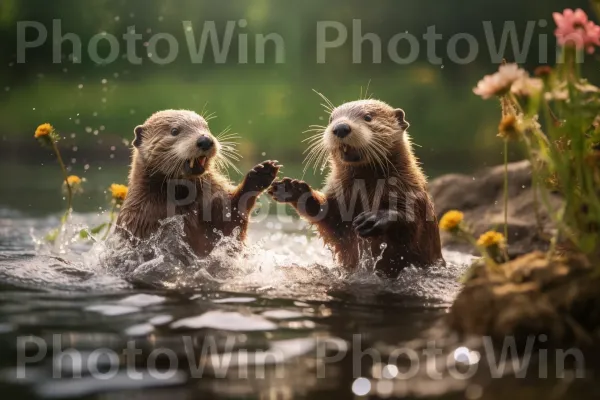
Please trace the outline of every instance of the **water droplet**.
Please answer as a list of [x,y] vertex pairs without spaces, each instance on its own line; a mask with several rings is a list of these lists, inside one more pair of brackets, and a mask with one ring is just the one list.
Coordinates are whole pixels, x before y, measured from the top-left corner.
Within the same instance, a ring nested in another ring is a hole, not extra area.
[[89,166],[91,165],[87,164],[85,165],[84,166],[84,170],[87,170],[91,167]]
[[361,377],[355,380],[352,385],[352,391],[355,395],[360,396],[364,396],[370,392],[371,388],[371,382],[367,378]]
[[84,88],[83,87],[83,84],[79,84],[78,87],[80,89]]
[[88,126],[88,127],[85,128],[85,130],[87,133],[91,133],[93,130],[92,128]]
[[266,152],[262,152],[261,154],[263,157],[266,156]]
[[385,250],[388,246],[387,243],[383,242],[382,244],[381,242],[380,248],[381,250]]
[[385,366],[382,370],[382,374],[383,378],[388,379],[393,379],[397,376],[399,371],[396,365],[390,364]]

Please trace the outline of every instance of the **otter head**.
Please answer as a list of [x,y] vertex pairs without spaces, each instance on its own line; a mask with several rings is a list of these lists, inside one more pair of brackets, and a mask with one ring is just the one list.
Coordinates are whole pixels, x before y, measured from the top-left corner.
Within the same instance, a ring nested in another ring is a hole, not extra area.
[[330,154],[332,162],[344,165],[382,165],[397,144],[404,140],[404,133],[410,125],[405,119],[405,112],[401,109],[396,109],[381,101],[368,99],[345,103],[332,110],[328,126],[324,131],[323,142],[325,148]]
[[146,169],[150,175],[158,174],[170,177],[194,177],[202,175],[211,167],[212,160],[218,155],[220,145],[216,138],[211,134],[206,120],[195,112],[184,110],[166,110],[155,113],[145,121],[143,125],[137,126],[134,131],[135,137],[133,144]]

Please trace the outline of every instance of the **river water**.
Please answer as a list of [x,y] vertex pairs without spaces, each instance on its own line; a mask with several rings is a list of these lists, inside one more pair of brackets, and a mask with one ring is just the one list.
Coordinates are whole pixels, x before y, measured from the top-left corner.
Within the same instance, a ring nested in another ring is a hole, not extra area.
[[[570,367],[558,380],[552,365],[548,379],[539,379],[539,360],[533,362],[525,379],[517,379],[507,360],[499,363],[503,371],[490,379],[489,364],[495,353],[481,339],[459,338],[444,329],[442,322],[460,288],[460,280],[473,257],[445,250],[446,267],[434,266],[427,270],[407,269],[395,281],[380,279],[372,272],[378,255],[365,254],[359,271],[349,274],[332,262],[331,254],[302,221],[265,218],[251,225],[248,245],[243,250],[226,239],[207,259],[196,259],[181,241],[179,219],[166,220],[157,236],[133,249],[114,240],[78,240],[77,231],[107,219],[101,213],[75,214],[57,244],[50,247],[40,239],[60,222],[57,215],[31,217],[8,208],[0,211],[0,389],[6,399],[84,398],[89,399],[185,399],[210,398],[254,399],[388,398],[501,399],[509,395],[520,398],[597,398],[598,388],[588,364],[583,371]],[[150,249],[155,256],[151,260],[135,258]],[[424,350],[432,343],[437,349],[432,359]]]

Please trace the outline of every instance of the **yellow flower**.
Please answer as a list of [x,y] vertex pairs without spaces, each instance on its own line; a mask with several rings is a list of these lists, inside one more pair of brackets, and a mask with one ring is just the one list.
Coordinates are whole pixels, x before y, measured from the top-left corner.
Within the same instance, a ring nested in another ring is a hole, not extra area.
[[118,184],[111,184],[110,188],[109,189],[112,195],[112,199],[122,202],[125,198],[128,192],[128,187],[124,185]]
[[498,232],[492,231],[488,231],[480,236],[477,242],[477,245],[484,248],[488,248],[494,246],[500,247],[504,247],[505,243],[505,238],[503,234]]
[[464,219],[464,215],[462,212],[455,210],[451,210],[444,214],[440,221],[439,225],[440,229],[445,231],[452,232],[456,230]]
[[49,123],[44,123],[46,124],[39,125],[35,132],[34,138],[38,138],[50,135],[54,129]]
[[519,126],[516,116],[512,115],[507,115],[503,117],[499,125],[499,132],[498,136],[502,138],[511,140],[518,139],[522,132]]
[[81,178],[75,175],[72,175],[67,177],[67,183],[71,186],[75,186],[81,184],[82,180]]
[[[81,178],[75,175],[71,175],[67,177],[66,181],[67,182],[63,181],[63,191],[68,194],[69,190],[68,190],[70,187],[72,195],[73,194],[79,194],[83,192],[82,183],[85,182],[85,178]],[[67,186],[68,183],[68,188]]]

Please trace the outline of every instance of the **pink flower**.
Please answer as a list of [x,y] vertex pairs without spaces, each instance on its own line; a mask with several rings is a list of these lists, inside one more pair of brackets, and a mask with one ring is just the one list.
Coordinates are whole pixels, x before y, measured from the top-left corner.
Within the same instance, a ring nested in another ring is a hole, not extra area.
[[509,91],[514,82],[528,77],[527,72],[519,68],[517,64],[507,64],[500,67],[498,72],[494,74],[485,76],[473,90],[474,94],[481,96],[484,100],[494,96],[502,95]]
[[571,9],[565,9],[563,13],[552,13],[557,26],[555,32],[558,42],[561,46],[573,45],[579,49],[585,49],[590,54],[594,52],[596,46],[600,46],[600,26],[589,20],[587,15],[583,10],[579,9],[574,11]]

